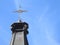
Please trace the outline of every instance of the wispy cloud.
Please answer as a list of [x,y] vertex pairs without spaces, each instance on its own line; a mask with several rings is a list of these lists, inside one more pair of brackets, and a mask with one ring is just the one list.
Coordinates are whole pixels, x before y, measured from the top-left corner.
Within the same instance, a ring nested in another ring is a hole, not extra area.
[[[47,42],[46,43],[47,43],[47,45],[59,45],[59,43],[56,42],[56,40],[54,40],[54,38],[52,36],[55,33],[52,31],[53,33],[50,32],[48,32],[48,30],[54,30],[54,27],[52,28],[52,24],[49,22],[49,17],[47,17],[47,15],[50,16],[50,14],[48,14],[48,12],[50,9],[49,9],[49,6],[48,6],[44,9],[43,13],[40,15],[40,18],[38,18],[38,22],[39,22],[39,24],[42,24],[40,25],[41,26],[41,31],[43,31],[44,30],[44,32],[43,33],[45,33],[46,40]],[[56,14],[52,12],[52,13],[50,11],[51,15]],[[49,27],[51,27],[49,28]],[[54,11],[55,12],[55,11]],[[51,24],[51,25],[50,25]],[[51,28],[51,29],[50,29]],[[44,36],[43,36],[44,37]],[[43,43],[44,43],[44,42]]]

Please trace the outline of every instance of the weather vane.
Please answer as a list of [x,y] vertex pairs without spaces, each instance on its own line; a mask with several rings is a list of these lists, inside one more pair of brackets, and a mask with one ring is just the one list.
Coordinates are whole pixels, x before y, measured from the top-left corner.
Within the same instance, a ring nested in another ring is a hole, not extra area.
[[13,12],[18,13],[18,22],[22,22],[21,21],[20,15],[24,12],[27,12],[27,10],[22,10],[21,7],[21,3],[19,6],[19,9]]

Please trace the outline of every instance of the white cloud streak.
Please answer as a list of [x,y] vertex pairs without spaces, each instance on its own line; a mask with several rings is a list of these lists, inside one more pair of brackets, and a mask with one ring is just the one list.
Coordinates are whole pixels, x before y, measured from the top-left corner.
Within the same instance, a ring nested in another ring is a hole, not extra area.
[[[40,16],[40,18],[38,19],[38,21],[41,24],[41,31],[42,31],[42,28],[43,29],[46,36],[45,36],[47,40],[46,40],[47,42],[46,41],[47,45],[59,45],[59,43],[56,42],[56,40],[53,39],[53,37],[50,35],[50,33],[47,31],[50,30],[50,28],[47,26],[47,23],[49,24],[49,21],[48,20],[46,20],[48,17],[46,17],[47,12],[48,12],[49,8],[48,5],[41,16]],[[49,26],[52,26],[52,25],[49,25]],[[51,29],[53,29],[52,27]],[[48,22],[47,21],[48,21]],[[43,28],[44,28],[44,29]],[[44,43],[44,42],[43,42]]]

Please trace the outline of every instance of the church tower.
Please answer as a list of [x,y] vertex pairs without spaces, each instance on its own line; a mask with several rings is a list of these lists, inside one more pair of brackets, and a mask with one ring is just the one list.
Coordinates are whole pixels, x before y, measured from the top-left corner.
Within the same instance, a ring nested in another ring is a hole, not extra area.
[[20,19],[20,15],[21,13],[26,12],[26,10],[22,10],[20,9],[16,11],[13,11],[19,13],[19,15],[18,19],[19,17],[18,22],[15,22],[11,25],[12,37],[10,44],[11,45],[28,45],[27,35],[28,33],[28,23],[24,22]]
[[27,31],[28,27],[28,24],[25,22],[23,22],[19,21],[21,22],[16,22],[11,25],[12,36],[11,43],[10,45],[28,45],[27,35],[28,33],[28,29]]

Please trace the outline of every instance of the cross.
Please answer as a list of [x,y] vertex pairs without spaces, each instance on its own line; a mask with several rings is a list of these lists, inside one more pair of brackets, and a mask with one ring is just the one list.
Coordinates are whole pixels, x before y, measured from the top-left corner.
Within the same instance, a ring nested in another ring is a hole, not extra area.
[[21,6],[19,6],[19,10],[13,11],[16,13],[18,13],[18,21],[21,22],[21,18],[20,17],[21,13],[26,12],[27,12],[27,10],[23,10],[22,11]]

